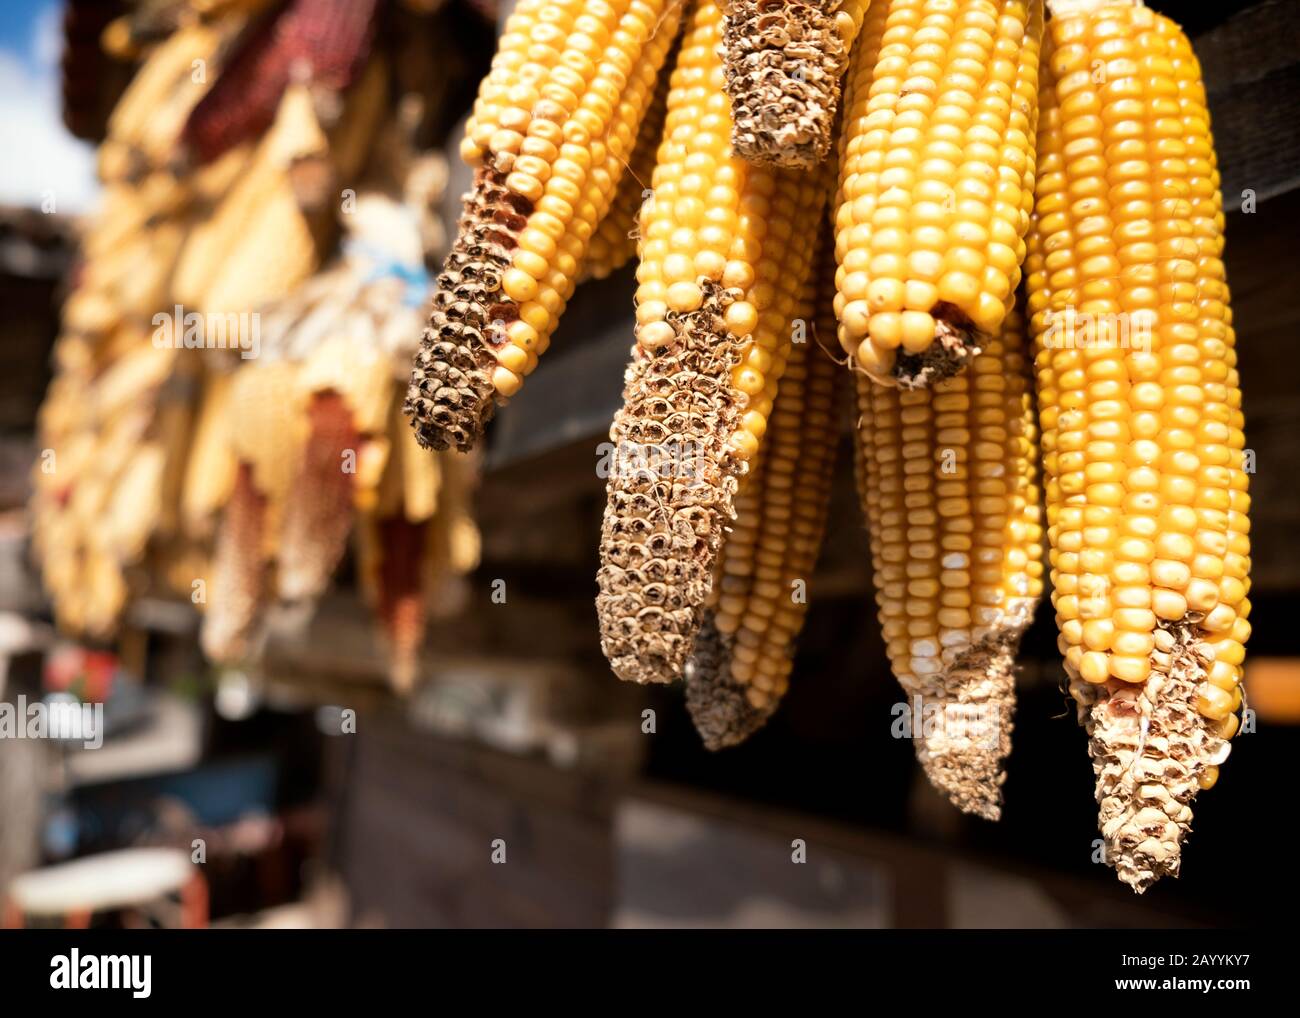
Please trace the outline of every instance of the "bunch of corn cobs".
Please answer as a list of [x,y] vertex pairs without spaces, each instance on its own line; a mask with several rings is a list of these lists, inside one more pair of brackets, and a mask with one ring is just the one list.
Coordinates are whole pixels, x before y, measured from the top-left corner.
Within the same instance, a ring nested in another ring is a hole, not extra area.
[[[201,647],[218,664],[255,663],[275,617],[297,618],[323,594],[353,535],[359,579],[376,617],[394,685],[407,688],[414,678],[426,617],[463,601],[462,577],[477,564],[479,541],[469,508],[477,472],[473,457],[421,451],[400,415],[401,395],[430,288],[425,258],[442,259],[447,243],[436,209],[448,177],[444,156],[418,142],[446,87],[423,63],[438,51],[426,48],[412,75],[407,54],[380,33],[383,6],[372,0],[186,0],[139,4],[103,32],[104,47],[141,65],[111,115],[99,155],[103,208],[86,233],[55,351],[55,378],[40,414],[32,512],[36,554],[61,628],[94,639],[110,639],[140,595],[182,595],[202,614]],[[446,29],[407,11],[413,41],[426,45]]]
[[1138,892],[1177,868],[1195,793],[1213,785],[1236,729],[1247,622],[1249,549],[1242,413],[1222,255],[1224,218],[1200,67],[1181,29],[1133,0],[989,0],[518,0],[474,106],[460,152],[475,174],[434,298],[404,407],[422,444],[437,449],[471,449],[497,406],[517,392],[546,349],[577,283],[637,257],[636,340],[611,435],[630,467],[610,474],[597,602],[603,648],[618,676],[638,682],[686,680],[689,707],[710,746],[734,744],[764,722],[784,693],[805,605],[798,593],[819,552],[843,389],[855,390],[858,482],[870,536],[880,621],[895,676],[928,717],[913,719],[925,772],[962,810],[996,818],[1011,727],[1014,653],[1043,587],[1043,529],[1065,668],[1091,743],[1107,860]]

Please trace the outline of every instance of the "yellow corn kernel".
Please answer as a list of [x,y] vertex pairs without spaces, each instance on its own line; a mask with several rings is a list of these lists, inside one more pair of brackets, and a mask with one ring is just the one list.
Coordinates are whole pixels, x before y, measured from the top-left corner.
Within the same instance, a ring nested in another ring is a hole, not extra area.
[[[599,222],[589,244],[584,264],[585,276],[598,279],[606,278],[629,262],[636,255],[640,213],[650,194],[651,181],[657,152],[660,144],[666,115],[668,89],[672,74],[661,73],[650,105],[639,129],[635,146],[627,160],[627,167],[619,182],[608,211]],[[670,53],[667,62],[671,65],[674,57]]]

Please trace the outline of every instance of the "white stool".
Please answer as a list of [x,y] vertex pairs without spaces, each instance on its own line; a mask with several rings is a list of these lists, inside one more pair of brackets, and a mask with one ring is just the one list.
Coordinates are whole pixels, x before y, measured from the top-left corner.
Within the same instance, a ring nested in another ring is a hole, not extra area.
[[208,900],[206,881],[184,851],[165,848],[136,848],[100,854],[24,873],[12,880],[6,894],[2,925],[6,928],[22,928],[28,918],[62,918],[66,928],[87,928],[94,913],[144,907],[175,895],[180,899],[182,929],[207,926]]

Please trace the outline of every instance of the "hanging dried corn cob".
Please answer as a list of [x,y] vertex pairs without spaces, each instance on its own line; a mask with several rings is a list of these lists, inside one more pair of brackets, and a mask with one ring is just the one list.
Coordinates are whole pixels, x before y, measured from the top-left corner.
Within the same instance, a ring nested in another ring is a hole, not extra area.
[[[708,748],[719,749],[739,744],[768,720],[786,691],[794,657],[794,646],[806,609],[807,585],[818,555],[830,499],[830,486],[839,440],[840,410],[837,383],[843,379],[842,370],[812,335],[794,344],[772,413],[769,430],[753,471],[743,479],[736,501],[736,519],[723,543],[709,604],[686,671],[686,702],[697,730]],[[830,292],[818,308],[817,334],[835,335]],[[820,281],[810,278],[806,289],[816,291]],[[823,282],[834,282],[828,265]],[[814,303],[809,300],[803,309],[808,315]]]
[[839,207],[836,216],[838,265],[836,309],[842,346],[875,381],[920,388],[960,371],[998,329],[1015,297],[1033,193],[1037,77],[1042,19],[1042,0],[877,0],[868,11],[853,61],[841,148]]
[[[42,453],[33,472],[32,514],[34,547],[60,626],[100,638],[110,636],[130,592],[124,573],[142,558],[146,541],[161,518],[174,437],[159,429],[157,409],[172,364],[169,351],[155,349],[141,330],[121,325],[110,338],[79,348],[66,333],[56,346],[60,370],[41,409],[37,427]],[[187,428],[184,411],[175,426]]]
[[311,599],[323,592],[344,550],[351,527],[355,469],[349,469],[349,456],[355,457],[363,440],[353,421],[351,410],[338,392],[325,390],[311,394],[307,408],[308,435],[285,509],[277,578],[280,597],[290,601]]
[[777,166],[810,168],[820,163],[829,152],[833,125],[840,98],[840,82],[870,0],[724,0],[723,42],[726,64],[726,90],[732,102],[733,127],[732,142],[735,152],[748,160]]
[[212,535],[218,510],[229,498],[234,486],[237,468],[229,440],[232,377],[229,371],[213,370],[206,376],[188,455],[180,500],[180,514],[183,530],[194,540],[205,541]]
[[292,0],[247,36],[210,91],[194,109],[185,124],[182,139],[200,162],[209,162],[236,145],[259,136],[269,128],[292,78],[335,91],[345,90],[362,69],[374,30],[376,0]]
[[1027,269],[1042,426],[1054,603],[1072,691],[1090,738],[1107,862],[1139,893],[1164,875],[1177,875],[1195,793],[1214,784],[1236,728],[1244,645],[1249,633],[1249,524],[1241,396],[1223,262],[1223,217],[1214,150],[1199,65],[1183,32],[1171,21],[1129,1],[1052,4],[1039,133],[1040,175]]
[[287,90],[274,124],[259,144],[252,161],[210,217],[194,231],[182,253],[173,282],[174,297],[181,305],[222,313],[246,313],[290,290],[313,270],[319,256],[311,222],[301,208],[288,175],[295,160],[318,157],[328,150],[328,140],[314,113],[311,97],[305,88],[297,87]]
[[185,25],[162,41],[144,62],[108,118],[107,136],[97,155],[98,173],[106,183],[138,178],[146,169],[162,165],[161,153],[169,153],[190,109],[201,101],[215,77],[220,55],[243,26],[243,18],[233,17],[211,23],[195,22]]
[[[479,456],[477,452],[462,454],[449,451],[438,455],[440,474],[437,508],[430,525],[426,562],[430,617],[448,618],[463,608],[469,596],[466,577],[478,567],[481,555],[481,538],[473,513],[473,497],[479,478]],[[430,457],[426,455],[420,458],[426,462]]]
[[317,118],[311,93],[306,86],[294,85],[286,90],[273,125],[259,144],[250,166],[230,190],[215,213],[194,232],[183,252],[172,284],[178,302],[213,313],[245,313],[287,293],[315,269],[332,220],[329,208],[304,209],[295,170],[310,162],[325,167],[310,174],[320,184],[322,174],[347,181],[358,171],[386,99],[383,65],[373,62],[349,95],[338,124],[327,134]]
[[[246,356],[257,357],[258,320],[245,317],[304,278],[329,239],[332,209],[304,204],[357,173],[385,116],[387,72],[376,58],[337,104],[321,91],[341,88],[357,71],[338,51],[338,28],[375,4],[335,5],[341,22],[312,22],[304,13],[325,11],[330,4],[295,3],[278,45],[306,57],[316,71],[308,84],[282,88],[276,121],[264,137],[233,144],[221,102],[190,118],[211,82],[226,80],[225,101],[241,78],[225,62],[246,21],[263,0],[237,0],[188,11],[175,35],[155,48],[114,114],[101,166],[111,176],[104,213],[94,221],[83,245],[84,262],[56,350],[57,379],[43,412],[42,439],[52,469],[39,476],[33,497],[34,535],[61,622],[110,635],[127,598],[154,577],[135,567],[145,559],[167,569],[167,584],[192,594],[194,580],[214,578],[203,565],[218,513],[233,493],[239,503],[224,522],[215,587],[235,592],[214,608],[204,642],[224,658],[243,657],[256,642],[256,616],[267,586],[283,499],[270,496],[264,463],[236,491],[237,463],[254,464],[261,435],[231,434],[231,382],[208,363],[210,382],[201,399],[185,392],[205,358],[182,350],[181,307],[240,314],[238,333],[204,332],[201,345],[239,345]],[[365,434],[366,415],[377,416],[379,433],[393,395],[391,335],[368,335],[347,323],[353,339],[371,349],[367,366],[334,349],[329,363],[343,379],[313,369],[306,391],[333,387],[357,414],[354,424]],[[185,168],[173,159],[185,124],[204,137],[224,138],[207,165]],[[355,478],[359,499],[374,488],[383,463],[363,444]],[[151,344],[145,323],[164,310],[174,330],[169,342]],[[419,321],[417,311],[385,320],[409,342]],[[376,412],[359,393],[370,380],[381,393]],[[283,537],[304,537],[301,514]],[[287,569],[289,586],[311,586]],[[287,437],[281,431],[265,441],[273,448]],[[238,535],[256,532],[263,547]]]
[[607,485],[597,603],[603,649],[617,675],[631,681],[671,681],[680,676],[698,628],[723,528],[732,518],[737,479],[760,445],[791,342],[794,317],[811,264],[816,231],[807,229],[822,213],[827,176],[754,167],[731,153],[729,115],[719,51],[721,9],[710,0],[696,5],[673,75],[664,137],[653,178],[654,200],[643,214],[637,298],[637,344],[625,378],[624,403],[610,430],[616,458]]
[[990,340],[964,373],[925,390],[905,391],[858,376],[860,481],[865,481],[864,510],[870,533],[876,595],[887,652],[895,675],[911,700],[908,707],[918,757],[931,782],[962,811],[997,820],[1001,806],[1002,762],[1009,751],[1014,697],[1013,659],[1042,589],[1042,535],[1036,469],[1037,446],[1022,318],[1014,309],[1005,320],[1001,336]]
[[295,385],[296,364],[266,356],[241,369],[233,380],[229,406],[236,426],[231,430],[231,446],[238,468],[235,486],[218,527],[201,636],[202,651],[211,660],[223,663],[239,662],[256,653],[261,639],[264,611],[270,593],[269,576],[279,542],[283,512],[305,436],[300,428],[302,399]]
[[418,677],[420,652],[429,615],[456,609],[456,584],[478,564],[479,540],[469,507],[477,473],[476,455],[448,451],[432,454],[421,448],[403,418],[395,410],[389,432],[391,448],[373,512],[362,513],[358,521],[357,544],[361,585],[379,625],[389,660],[389,684],[400,693],[410,691]]
[[599,222],[592,236],[584,262],[584,278],[603,279],[627,264],[636,254],[640,214],[649,196],[653,170],[663,133],[672,68],[676,64],[677,42],[665,61],[665,69],[660,73],[650,105],[642,120],[635,146],[628,160],[626,169],[618,184],[608,212]]
[[[288,355],[303,362],[297,383],[308,399],[309,437],[286,510],[278,579],[280,596],[289,600],[313,599],[323,592],[343,552],[356,508],[370,505],[391,450],[390,412],[396,398],[394,369],[409,358],[421,307],[427,295],[418,222],[403,206],[379,194],[367,191],[358,198],[356,210],[346,221],[349,234],[341,261],[270,312]],[[436,478],[413,497],[437,505]],[[421,455],[417,467],[430,458]]]
[[461,151],[476,169],[473,190],[467,194],[457,239],[439,278],[429,325],[415,360],[406,407],[421,443],[436,449],[473,447],[498,402],[516,393],[544,350],[575,286],[593,230],[609,207],[681,16],[683,0],[523,0],[508,19],[490,75],[483,82]]
[[258,624],[262,609],[270,561],[263,551],[267,530],[266,497],[255,489],[251,464],[239,463],[234,486],[219,525],[210,562],[209,589],[204,592],[204,615],[200,635],[200,647],[210,661],[225,663],[243,661],[255,652],[258,641]]
[[363,583],[372,593],[372,610],[379,620],[389,659],[389,680],[394,689],[404,692],[412,688],[418,676],[418,658],[425,631],[427,610],[422,565],[425,553],[426,525],[413,523],[400,516],[366,518],[358,529],[359,547]]

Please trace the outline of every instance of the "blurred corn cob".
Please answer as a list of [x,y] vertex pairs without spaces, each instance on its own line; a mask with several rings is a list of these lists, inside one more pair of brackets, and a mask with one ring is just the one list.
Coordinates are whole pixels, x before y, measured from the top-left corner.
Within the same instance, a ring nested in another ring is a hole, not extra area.
[[294,382],[298,367],[284,360],[260,359],[239,370],[231,384],[230,405],[231,451],[238,466],[234,489],[218,525],[201,637],[204,654],[214,661],[228,663],[240,661],[257,652],[269,594],[269,571],[279,544],[281,519],[305,438],[301,409],[302,399]]
[[419,446],[404,419],[397,416],[390,440],[392,448],[373,512],[364,512],[358,518],[357,547],[361,584],[377,620],[390,663],[390,682],[397,692],[410,691],[418,676],[418,660],[429,616],[453,614],[464,601],[463,577],[478,565],[480,540],[471,507],[473,489],[477,483],[477,455],[446,451],[432,454]]
[[278,575],[279,596],[289,601],[313,598],[323,591],[343,551],[351,525],[354,469],[349,469],[348,457],[355,457],[362,438],[353,423],[351,413],[340,394],[328,390],[312,394],[307,407],[308,435],[285,512]]
[[211,216],[190,236],[176,270],[173,286],[175,300],[183,306],[219,313],[246,313],[292,288],[314,270],[319,255],[312,224],[300,206],[288,175],[294,160],[323,156],[328,147],[327,137],[316,118],[309,93],[298,87],[286,92],[275,123],[262,140],[250,163]]
[[218,73],[221,52],[237,35],[244,23],[242,18],[232,16],[210,24],[195,20],[183,26],[159,43],[138,71],[109,118],[106,138],[98,153],[99,176],[107,183],[138,178],[148,170],[161,168],[167,162],[190,110],[203,98]]
[[376,0],[293,0],[248,34],[212,89],[193,110],[185,124],[181,139],[201,162],[209,162],[236,145],[263,134],[273,121],[287,87],[293,78],[337,92],[347,88],[363,66],[373,37]]
[[180,498],[181,527],[191,537],[200,540],[209,539],[213,533],[217,513],[231,495],[235,481],[237,466],[230,443],[232,375],[229,371],[210,371],[204,382],[192,438],[189,448]]
[[[410,208],[374,192],[362,194],[346,222],[349,234],[341,261],[269,311],[271,341],[287,356],[303,363],[297,384],[308,400],[309,434],[297,480],[291,489],[285,519],[278,594],[289,601],[320,596],[344,550],[355,507],[371,506],[389,455],[396,454],[391,426],[396,368],[410,355],[412,337],[429,284],[423,269],[419,219]],[[437,478],[428,476],[436,461],[416,450],[402,461],[413,482],[406,499],[418,519],[431,514],[437,503]],[[408,429],[398,430],[402,443],[416,444]]]
[[[332,239],[335,209],[327,199],[357,177],[386,118],[386,69],[381,58],[367,60],[375,3],[301,2],[260,23],[250,21],[267,0],[161,0],[133,10],[124,45],[150,48],[142,69],[113,114],[99,164],[106,181],[104,212],[92,221],[55,354],[56,376],[40,418],[49,469],[37,475],[33,498],[34,544],[61,623],[109,636],[130,596],[150,581],[144,562],[166,571],[165,582],[206,608],[204,648],[225,661],[256,651],[261,609],[274,593],[271,570],[281,540],[297,540],[314,526],[281,526],[307,425],[309,396],[348,404],[349,425],[361,434],[353,499],[373,499],[386,455],[385,423],[395,394],[393,366],[410,358],[425,292],[407,300],[404,281],[363,286],[359,306],[343,308],[333,336],[317,337],[314,356],[288,361],[271,347],[265,361],[228,358],[224,363],[181,350],[191,311],[204,313],[199,344],[216,343],[211,313],[246,315],[226,341],[257,357],[258,307],[280,297],[307,277]],[[313,435],[325,441],[329,413],[317,399]],[[182,142],[202,148],[202,164],[175,159]],[[345,536],[350,507],[342,514],[316,512]],[[160,314],[173,327],[171,338],[146,329]],[[401,261],[420,265],[418,230]],[[314,587],[289,573],[289,588]],[[208,547],[216,537],[216,560],[208,569]]]

